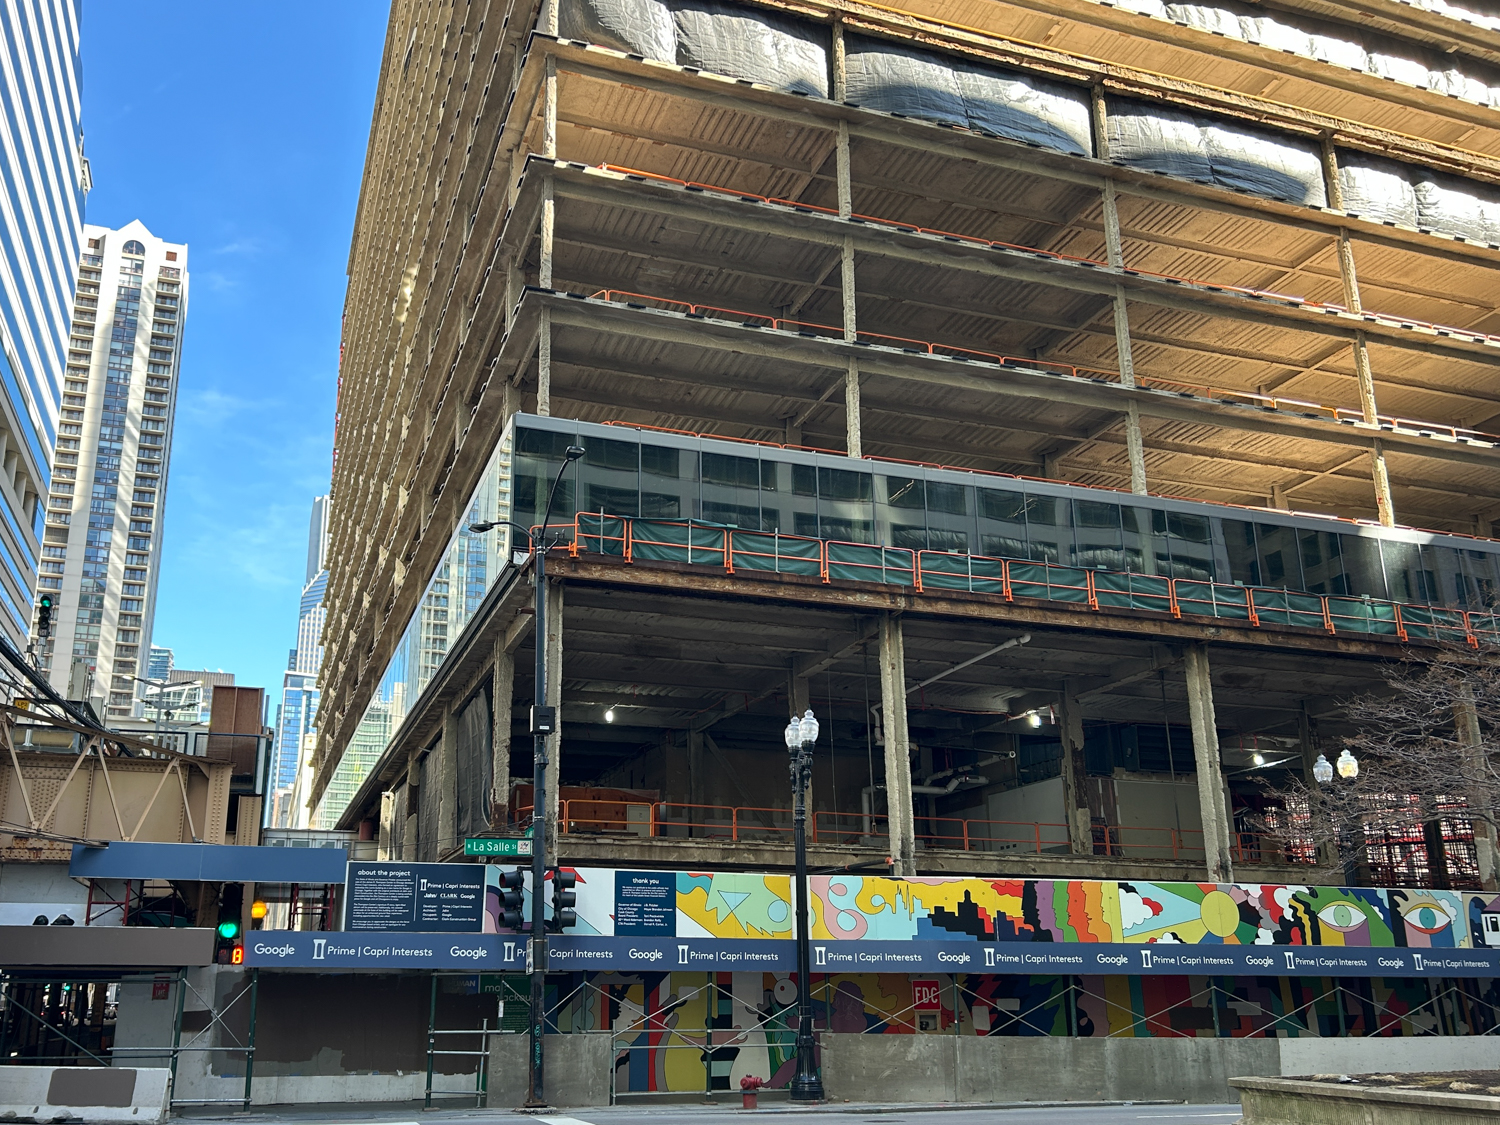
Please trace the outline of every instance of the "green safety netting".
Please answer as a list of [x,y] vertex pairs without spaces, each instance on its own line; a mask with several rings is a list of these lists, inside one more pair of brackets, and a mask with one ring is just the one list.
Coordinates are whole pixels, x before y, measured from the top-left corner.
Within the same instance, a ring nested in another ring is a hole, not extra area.
[[1245,588],[1203,581],[1178,579],[1176,583],[1176,592],[1180,613],[1236,620],[1248,620],[1251,616]]
[[915,558],[912,550],[831,541],[826,545],[829,578],[908,585],[915,585]]
[[758,570],[814,576],[821,576],[822,544],[820,540],[758,532],[734,531],[731,536],[731,558],[735,569]]
[[[1470,611],[1469,616],[1469,627],[1472,633],[1480,643],[1488,645],[1500,645],[1500,618],[1494,611]],[[1403,606],[1403,618],[1407,611]]]
[[580,513],[577,518],[578,532],[577,541],[580,550],[589,553],[621,556],[625,554],[626,539],[630,521],[623,517]]
[[1012,591],[1017,596],[1072,602],[1088,602],[1087,582],[1089,573],[1086,569],[1038,563],[1011,562],[1010,567]]
[[946,552],[922,552],[919,557],[923,589],[950,589],[999,594],[1004,593],[1004,560],[979,556],[971,556]]
[[1371,599],[1347,597],[1329,597],[1328,601],[1329,617],[1336,632],[1358,632],[1380,635],[1396,635],[1398,631],[1395,604],[1390,602]]
[[1162,577],[1106,571],[1094,571],[1097,602],[1101,607],[1108,607],[1170,612],[1171,608],[1170,580]]
[[1322,599],[1318,595],[1303,594],[1282,590],[1253,588],[1252,594],[1256,610],[1262,624],[1274,624],[1313,628],[1325,628]]
[[723,527],[674,522],[635,519],[632,523],[631,536],[632,556],[638,560],[667,561],[722,567],[725,563],[725,549],[728,533]]
[[1465,642],[1469,634],[1462,611],[1426,606],[1402,605],[1401,616],[1409,639],[1423,639],[1458,642]]
[[[999,594],[1005,592],[1005,569],[1009,567],[1011,590],[1016,596],[1077,603],[1087,602],[1090,573],[1099,607],[1169,612],[1172,604],[1172,582],[1163,577],[940,552],[931,552],[737,530],[716,524],[648,520],[593,514],[578,515],[578,548],[589,553],[623,556],[628,536],[634,558],[725,567],[727,550],[733,568],[820,576],[826,555],[828,577],[914,586],[919,565],[922,587]],[[1233,620],[1249,620],[1251,604],[1261,624],[1325,629],[1330,621],[1335,631],[1394,636],[1403,625],[1410,638],[1466,643],[1472,635],[1487,644],[1500,645],[1500,613],[1403,604],[1396,603],[1361,597],[1332,596],[1325,599],[1316,594],[1179,579],[1175,583],[1176,601],[1182,613]]]

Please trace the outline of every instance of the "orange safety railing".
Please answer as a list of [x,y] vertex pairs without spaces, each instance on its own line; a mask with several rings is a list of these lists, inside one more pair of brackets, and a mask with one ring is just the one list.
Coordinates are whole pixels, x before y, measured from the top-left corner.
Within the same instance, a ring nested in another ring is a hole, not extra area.
[[[559,802],[559,832],[566,835],[610,834],[662,839],[778,840],[789,842],[794,831],[790,807],[729,806],[672,802],[639,802],[604,799],[570,799]],[[916,837],[928,848],[1023,854],[1069,854],[1070,844],[1067,825],[1060,822],[1020,822],[978,818],[918,817]],[[1193,861],[1203,859],[1202,831],[1165,828],[1094,825],[1092,854],[1127,858]],[[809,840],[832,845],[876,842],[889,838],[887,814],[820,810],[809,815]],[[1315,862],[1309,854],[1290,854],[1279,840],[1250,833],[1235,833],[1229,845],[1236,861],[1300,864]],[[517,809],[518,822],[525,823],[532,809]]]
[[[951,591],[1081,605],[1092,611],[1121,610],[1227,620],[1255,628],[1313,628],[1335,635],[1388,636],[1403,642],[1413,639],[1461,643],[1477,650],[1481,644],[1500,644],[1500,612],[1405,603],[1359,596],[1326,595],[1197,579],[1176,578],[1017,559],[914,550],[708,525],[695,521],[652,520],[581,512],[572,523],[549,525],[568,532],[564,540],[574,558],[582,554],[619,558],[628,563],[653,561],[712,567],[728,573],[772,570],[832,581],[866,581],[936,594]],[[601,550],[600,546],[616,544],[618,550]]]
[[[1324,414],[1337,421],[1365,422],[1363,410],[1302,400],[1175,381],[1136,374],[1137,385],[1187,392],[1203,397],[1281,409],[1290,408]],[[1002,355],[945,344],[858,331],[856,340],[886,341],[903,348],[934,354],[981,358],[999,363],[1057,370],[1075,376],[1120,382],[1119,372]],[[602,290],[591,296],[612,300],[623,298],[686,309],[691,317],[722,313],[749,323],[810,335],[843,336],[843,328],[615,290]],[[852,214],[850,220],[987,248],[1019,252],[1050,260],[1072,262],[1096,268],[1113,268],[1105,261],[863,214]],[[598,168],[618,175],[660,182],[798,210],[838,216],[837,209],[603,163]],[[1239,294],[1350,315],[1347,306],[1261,289],[1207,281],[1135,268],[1123,268],[1123,273],[1193,285],[1213,291]],[[1363,311],[1355,315],[1368,322],[1384,322],[1468,338],[1474,342],[1500,343],[1500,336],[1401,316]],[[1500,436],[1447,424],[1377,414],[1376,424],[1486,441],[1500,441]]]

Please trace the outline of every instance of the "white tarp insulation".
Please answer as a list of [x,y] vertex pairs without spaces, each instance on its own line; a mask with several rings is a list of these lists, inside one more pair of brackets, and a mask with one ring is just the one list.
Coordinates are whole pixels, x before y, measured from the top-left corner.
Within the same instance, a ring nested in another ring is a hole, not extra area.
[[1106,105],[1109,158],[1125,165],[1298,203],[1322,206],[1326,204],[1320,152],[1314,143],[1249,129],[1215,119],[1168,110],[1146,103],[1108,98]]
[[[560,0],[558,33],[568,38],[821,97],[830,96],[829,32],[822,26],[718,0]],[[867,108],[960,127],[1078,155],[1094,153],[1088,92],[1084,89],[872,38],[846,37],[847,100]],[[1146,103],[1110,98],[1107,105],[1108,156],[1124,165],[1302,204],[1327,205],[1320,152],[1314,142]],[[1500,189],[1361,154],[1339,153],[1344,209],[1362,216],[1500,244]],[[1163,4],[1157,0],[1118,0],[1116,4],[1365,70],[1372,56],[1365,46],[1296,28],[1282,15],[1228,5]],[[1441,0],[1420,0],[1422,8],[1441,4]]]
[[846,38],[847,101],[869,108],[967,128],[983,133],[1036,144],[1077,155],[1090,155],[1092,150],[1089,99],[1085,90],[998,69],[974,65],[937,53],[906,49],[885,41],[850,36]]
[[559,6],[559,34],[566,38],[594,43],[650,58],[761,83],[780,90],[827,97],[829,93],[828,34],[819,26],[711,0],[565,0]]
[[[1166,2],[1162,0],[1102,0],[1116,7],[1171,21],[1186,26],[1397,81],[1407,85],[1500,109],[1500,73],[1479,62],[1430,51],[1375,33],[1363,33],[1350,28],[1230,0],[1216,0],[1214,4]],[[1500,28],[1500,17],[1462,9],[1439,0],[1403,0],[1414,7],[1440,13],[1483,28]]]
[[1408,165],[1354,153],[1339,153],[1339,172],[1344,208],[1365,218],[1408,225],[1487,243],[1500,243],[1500,189]]

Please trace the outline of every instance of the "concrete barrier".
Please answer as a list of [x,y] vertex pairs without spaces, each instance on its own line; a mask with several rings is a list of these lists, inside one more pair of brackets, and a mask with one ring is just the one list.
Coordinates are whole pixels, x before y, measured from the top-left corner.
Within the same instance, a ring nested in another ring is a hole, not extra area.
[[1172,1099],[1198,1103],[1220,1103],[1233,1100],[1228,1079],[1237,1074],[1279,1074],[1281,1041],[1273,1039],[1124,1038],[998,1037],[918,1035],[833,1035],[822,1038],[823,1075],[830,1099],[865,1101],[955,1102],[1096,1101]]
[[829,1094],[834,1100],[869,1101],[989,1103],[1037,1101],[1140,1101],[1166,1099],[1203,1104],[1237,1101],[1232,1079],[1244,1076],[1279,1077],[1320,1073],[1406,1073],[1438,1069],[1500,1069],[1500,1041],[1481,1036],[1400,1038],[1094,1038],[827,1034],[821,1038],[823,1077]]
[[[544,1090],[548,1104],[557,1107],[580,1107],[609,1105],[611,1098],[610,1082],[613,1057],[613,1035],[608,1033],[579,1033],[546,1036]],[[526,1099],[528,1034],[497,1034],[490,1037],[489,1077],[487,1106],[492,1109],[521,1106]]]
[[48,1122],[82,1119],[88,1125],[96,1123],[161,1123],[167,1118],[170,1071],[165,1068],[7,1066],[0,1070],[0,1120]]
[[1270,1078],[1238,1078],[1231,1080],[1243,1104],[1243,1125],[1479,1125],[1500,1120],[1500,1097],[1441,1091],[1395,1090]]

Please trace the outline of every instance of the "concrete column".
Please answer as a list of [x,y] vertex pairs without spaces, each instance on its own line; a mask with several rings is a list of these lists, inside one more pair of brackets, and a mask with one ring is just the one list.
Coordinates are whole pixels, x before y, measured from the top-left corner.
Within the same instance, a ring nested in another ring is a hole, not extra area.
[[[1460,744],[1464,749],[1466,771],[1476,779],[1481,778],[1489,768],[1484,747],[1476,708],[1471,688],[1466,684],[1461,686],[1459,696],[1454,708],[1456,728]],[[1500,891],[1500,849],[1497,845],[1496,825],[1476,816],[1473,821],[1478,872],[1484,891]]]
[[831,31],[831,85],[832,101],[845,101],[847,97],[847,59],[842,18],[835,16]]
[[1082,713],[1072,686],[1067,685],[1059,702],[1059,728],[1062,745],[1062,773],[1064,797],[1064,813],[1068,829],[1070,851],[1076,855],[1093,855],[1092,815],[1087,798]]
[[544,828],[547,845],[547,855],[555,857],[560,806],[559,788],[560,778],[560,751],[562,724],[561,705],[562,701],[561,682],[563,667],[563,617],[564,603],[563,584],[550,580],[546,594],[546,703],[557,710],[556,732],[547,739],[547,764],[545,773],[546,805]]
[[543,416],[550,416],[550,407],[552,339],[550,308],[544,307],[540,310],[537,352],[538,362],[538,376],[536,414]]
[[[1378,424],[1378,409],[1366,335],[1362,332],[1356,332],[1353,345],[1353,355],[1364,422],[1371,425]],[[1352,313],[1362,313],[1362,305],[1353,250],[1348,230],[1340,227],[1337,237],[1337,257],[1346,306]],[[1395,526],[1395,518],[1387,467],[1381,442],[1376,438],[1371,451],[1372,481],[1376,498],[1378,518],[1382,525]],[[1324,138],[1322,149],[1325,190],[1330,206],[1343,210],[1344,202],[1335,149],[1330,138]]]
[[391,852],[399,791],[389,789],[381,794],[380,820],[377,849],[377,858],[384,860],[393,859]]
[[791,713],[799,717],[811,706],[810,699],[810,685],[809,678],[804,675],[797,675],[794,668],[789,674],[788,685],[789,702]]
[[[850,457],[862,457],[860,377],[856,360],[852,356],[848,362],[845,385],[846,429],[846,449]],[[853,241],[852,236],[846,236],[841,252],[841,282],[844,340],[853,343],[857,338],[856,296],[857,292]],[[852,190],[849,131],[847,122],[840,120],[838,124],[835,155],[838,207],[840,218],[848,219],[852,213]],[[842,46],[842,34],[836,34],[836,42]],[[842,61],[842,50],[836,56]]]
[[545,59],[542,95],[542,120],[541,155],[548,159],[556,159],[558,153],[557,144],[558,98],[558,79],[555,58],[550,55]]
[[846,427],[846,447],[848,455],[852,458],[862,458],[862,437],[860,377],[857,360],[851,356],[849,360],[845,380]]
[[457,756],[459,717],[456,709],[450,709],[444,715],[440,742],[435,750],[437,770],[429,770],[429,779],[439,785],[437,839],[438,856],[459,844],[457,817]]
[[[1310,789],[1316,789],[1319,785],[1312,771],[1319,752],[1319,742],[1314,723],[1307,709],[1307,704],[1305,700],[1301,702],[1298,717],[1298,733],[1302,763],[1303,782]],[[1326,842],[1318,846],[1317,858],[1319,863],[1334,866],[1339,862],[1337,848],[1332,842]]]
[[509,822],[511,722],[513,704],[515,663],[513,654],[505,649],[503,632],[495,644],[492,677],[492,782],[488,804],[488,821],[492,829],[504,828]]
[[884,740],[886,794],[893,876],[903,877],[916,875],[915,847],[909,739],[907,722],[903,634],[899,618],[886,614],[880,619],[878,637]]
[[[1111,301],[1121,385],[1127,387],[1136,386],[1125,290],[1117,285]],[[1143,441],[1138,410],[1132,402],[1127,409],[1125,421],[1125,436],[1133,494],[1145,495],[1147,491]],[[1106,179],[1103,186],[1102,200],[1107,262],[1111,267],[1122,268],[1124,264],[1123,246],[1114,181]]]
[[700,807],[709,803],[707,799],[707,777],[705,772],[704,751],[704,737],[702,731],[690,728],[687,732],[688,791],[690,804],[695,806],[687,818],[693,824],[703,823],[704,810]]
[[420,770],[420,751],[414,747],[408,754],[407,780],[398,805],[397,815],[405,818],[405,827],[403,833],[402,860],[413,861],[417,859],[419,811],[421,805]]
[[1233,878],[1231,842],[1231,825],[1219,752],[1209,663],[1206,644],[1196,643],[1188,647],[1185,654],[1186,681],[1190,720],[1194,749],[1206,861],[1209,878],[1216,882],[1231,882]]

